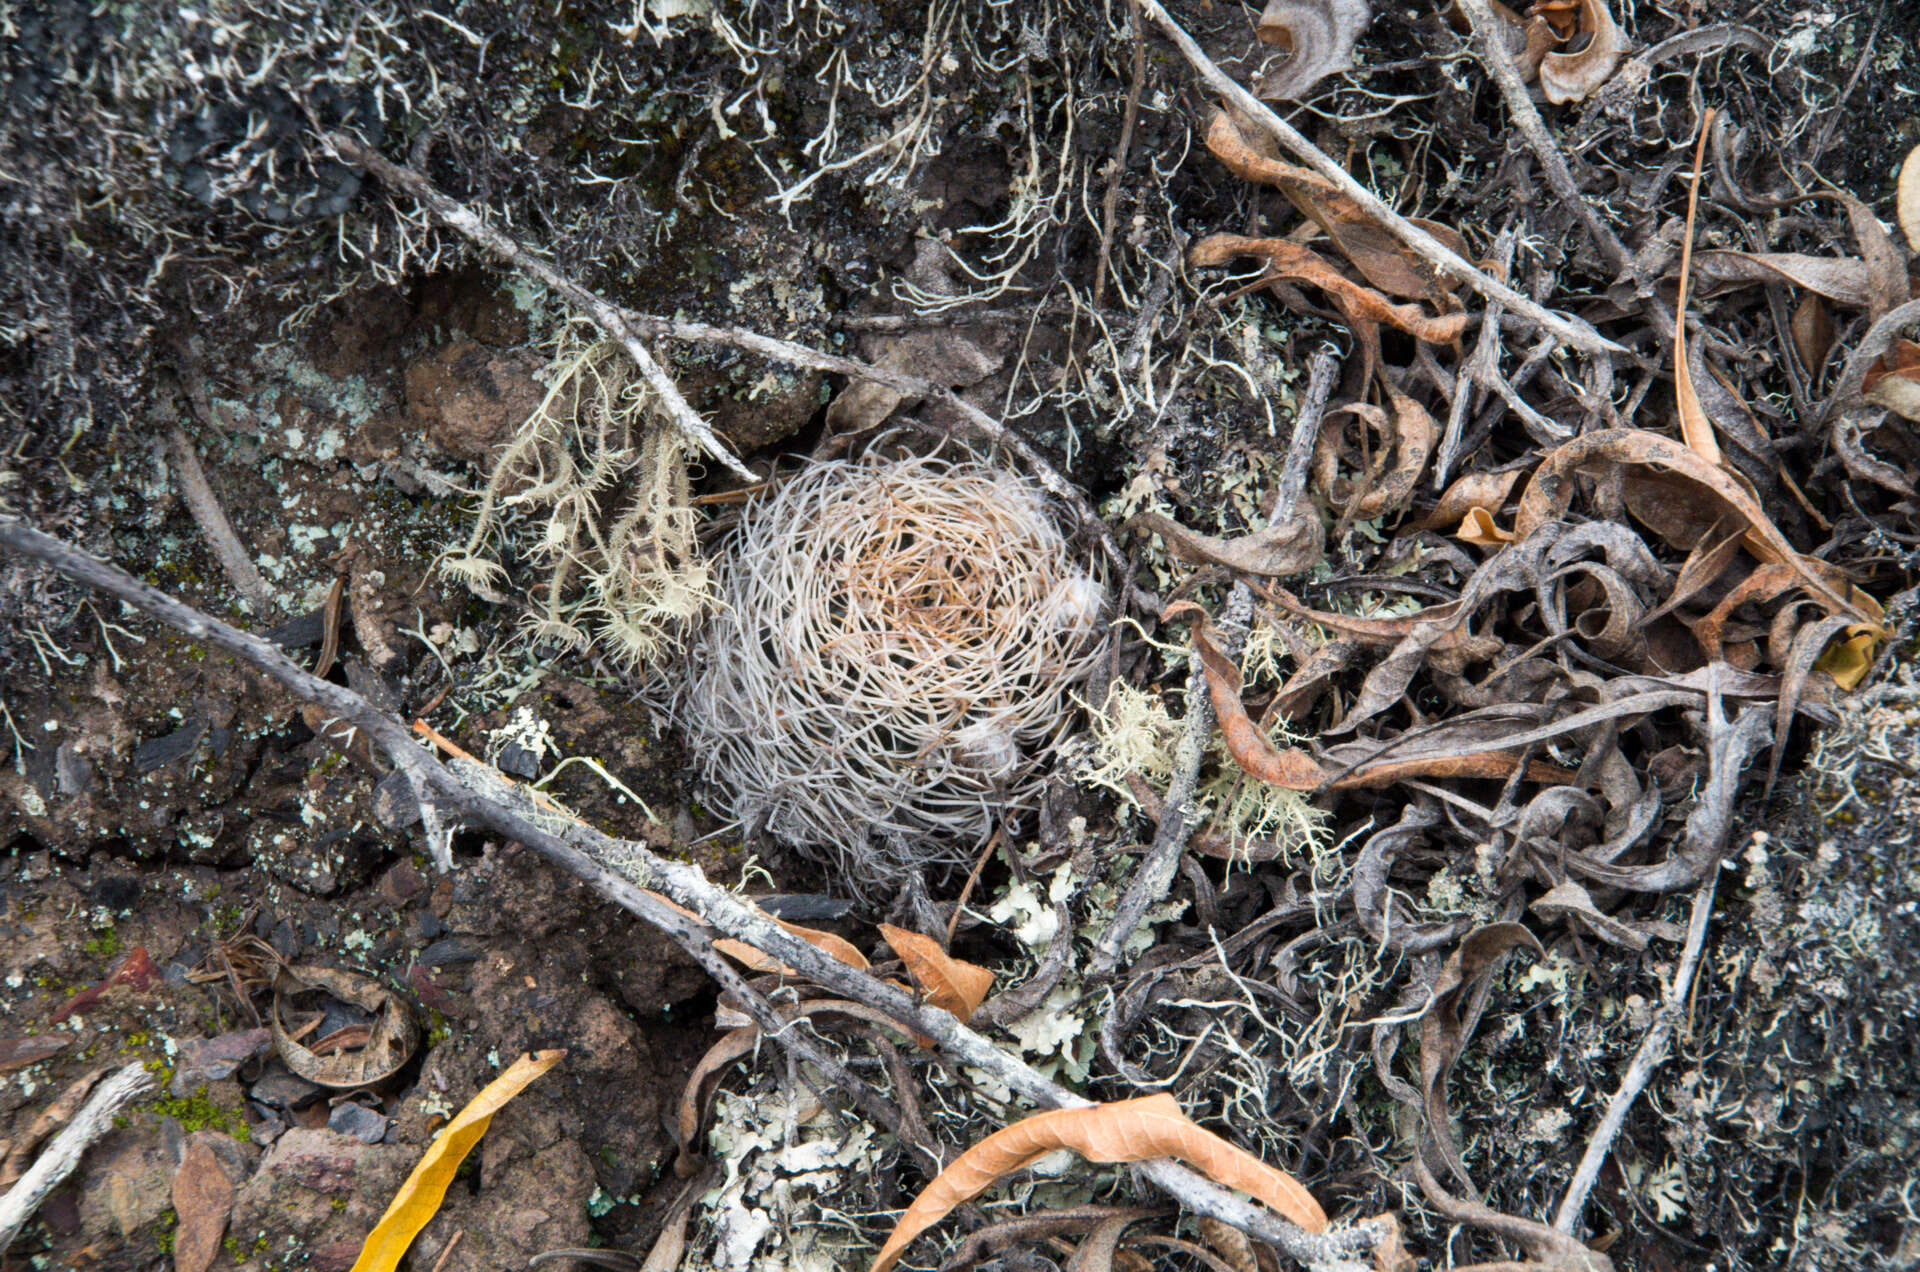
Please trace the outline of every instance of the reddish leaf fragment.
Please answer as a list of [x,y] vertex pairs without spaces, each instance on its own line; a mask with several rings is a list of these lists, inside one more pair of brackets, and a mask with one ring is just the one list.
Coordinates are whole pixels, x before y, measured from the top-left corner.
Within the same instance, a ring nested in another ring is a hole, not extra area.
[[51,1023],[61,1023],[74,1013],[90,1007],[111,988],[118,985],[125,985],[136,990],[146,990],[158,980],[158,974],[145,947],[138,946],[120,960],[100,983],[78,993],[56,1010],[49,1018]]

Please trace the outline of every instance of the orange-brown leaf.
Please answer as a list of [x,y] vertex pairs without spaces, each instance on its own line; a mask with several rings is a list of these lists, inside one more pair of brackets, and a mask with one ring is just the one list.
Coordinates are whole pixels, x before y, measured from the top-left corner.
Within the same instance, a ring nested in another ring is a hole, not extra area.
[[1198,242],[1189,252],[1189,263],[1196,266],[1218,266],[1243,255],[1265,258],[1274,277],[1302,281],[1327,293],[1350,321],[1363,321],[1391,325],[1427,343],[1450,344],[1458,340],[1469,319],[1465,312],[1434,317],[1415,305],[1395,305],[1377,290],[1357,284],[1338,272],[1317,252],[1286,239],[1217,234]]
[[1896,192],[1896,220],[1913,251],[1920,254],[1920,146],[1915,146],[1906,156],[1897,179]]
[[1192,640],[1207,682],[1210,698],[1229,754],[1246,772],[1262,781],[1290,790],[1315,790],[1328,779],[1328,774],[1308,753],[1291,747],[1283,751],[1275,747],[1262,729],[1248,716],[1241,698],[1242,679],[1239,670],[1218,645],[1204,610],[1189,601],[1169,606],[1161,616],[1164,621],[1197,618]]
[[1500,527],[1491,513],[1484,507],[1475,506],[1469,509],[1463,518],[1455,536],[1462,541],[1479,546],[1497,546],[1515,541],[1513,532]]
[[[848,941],[834,934],[775,919],[781,928],[847,964],[865,971],[870,965],[864,955]],[[745,942],[730,938],[719,938],[712,943],[715,949],[737,960],[753,970],[791,976],[796,974],[791,968]]]
[[1674,376],[1682,436],[1689,446],[1708,463],[1718,465],[1723,462],[1712,425],[1701,404],[1692,377],[1685,333],[1685,310],[1689,281],[1694,227],[1705,142],[1716,111],[1709,106],[1699,127],[1690,186],[1674,326]]
[[1328,1219],[1319,1204],[1298,1181],[1198,1126],[1183,1114],[1175,1098],[1164,1093],[1145,1098],[1035,1114],[987,1137],[950,1163],[909,1206],[871,1266],[870,1272],[883,1272],[894,1265],[911,1242],[953,1210],[1005,1176],[1058,1149],[1068,1148],[1097,1163],[1130,1162],[1166,1157],[1184,1161],[1225,1186],[1246,1192],[1310,1232],[1325,1231]]
[[930,1003],[949,1012],[963,1022],[968,1020],[984,1000],[994,978],[990,970],[949,956],[934,940],[921,934],[882,923],[879,930],[887,943],[901,958],[908,972],[926,994]]

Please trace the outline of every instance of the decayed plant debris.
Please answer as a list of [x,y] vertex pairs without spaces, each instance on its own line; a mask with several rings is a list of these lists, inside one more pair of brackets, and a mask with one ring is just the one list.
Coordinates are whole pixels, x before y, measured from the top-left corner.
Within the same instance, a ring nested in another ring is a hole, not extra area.
[[[724,987],[725,1034],[683,1092],[675,1137],[697,1175],[711,1152],[724,1180],[677,1208],[666,1249],[692,1266],[804,1265],[878,1249],[881,1266],[942,1239],[958,1261],[1024,1247],[1068,1267],[1369,1260],[1406,1267],[1398,1218],[1435,1264],[1601,1269],[1701,1256],[1738,1268],[1773,1263],[1782,1248],[1898,1260],[1912,1232],[1885,1218],[1914,1154],[1897,1126],[1858,1153],[1866,1120],[1809,1091],[1807,1033],[1845,1029],[1827,997],[1871,983],[1843,959],[1886,948],[1862,881],[1884,866],[1912,888],[1898,838],[1785,853],[1740,834],[1822,726],[1816,783],[1835,809],[1879,800],[1897,758],[1847,695],[1901,653],[1920,457],[1901,421],[1912,410],[1915,278],[1906,246],[1876,214],[1910,219],[1911,188],[1833,188],[1835,126],[1868,59],[1813,54],[1809,15],[1695,26],[1665,5],[1542,0],[1521,13],[1485,0],[1404,14],[1358,2],[1223,8],[1138,0],[1121,26],[1045,6],[1013,37],[963,5],[936,9],[858,139],[806,118],[806,173],[759,142],[759,195],[785,212],[847,182],[882,190],[930,158],[935,78],[1013,69],[1029,143],[992,213],[929,235],[848,326],[887,334],[920,324],[1018,327],[1025,332],[1002,372],[997,352],[964,377],[912,350],[1015,347],[997,338],[877,342],[879,364],[707,321],[609,309],[632,334],[783,361],[880,387],[825,424],[879,425],[901,410],[1016,457],[971,458],[940,535],[895,484],[880,518],[822,531],[822,474],[880,464],[775,464],[768,492],[709,492],[748,501],[735,539],[701,546],[678,409],[657,418],[660,367],[619,343],[569,349],[546,406],[509,442],[454,569],[493,599],[537,597],[531,631],[634,661],[690,664],[682,715],[729,807],[824,855],[855,890],[917,928],[844,934],[769,922],[648,849],[603,838],[470,759],[460,781],[379,732],[393,722],[295,676],[287,680],[353,718],[403,771],[442,863],[463,817],[536,846],[674,933]],[[332,165],[279,124],[274,96],[256,144],[283,152],[311,187],[290,194],[247,187],[216,109],[192,117],[189,188],[249,214],[314,215],[357,194],[359,164]],[[969,1208],[1013,1170],[1066,1146],[1096,1162],[1141,1162],[1185,1206],[1257,1230],[1271,1249],[1204,1226],[1196,1233],[1135,1200],[1120,1173],[1076,1164],[1013,1184],[1025,1214]],[[486,243],[485,198],[450,211],[430,183],[366,151],[379,111],[350,98],[315,99],[334,156],[359,156],[444,225]],[[972,630],[930,655],[903,619],[964,594],[990,572],[955,567],[968,552],[998,553],[1020,581],[992,639]],[[1126,610],[1106,646],[1069,531],[1090,531]],[[1218,1181],[1263,1184],[1286,1223],[1210,1191],[1179,1156]],[[1829,870],[1843,899],[1784,918],[1780,894]],[[1061,746],[1098,654],[1097,716],[1083,750]],[[825,586],[874,555],[909,579],[864,591]],[[1024,433],[1098,491],[1117,536]],[[672,637],[710,597],[723,603],[682,655]],[[1879,1015],[1861,1050],[1883,1064],[1897,1017]],[[796,1240],[783,1221],[813,1209],[832,1238]],[[513,550],[539,559],[546,585],[508,575]],[[1125,793],[1117,808],[1086,801],[1081,786]]]

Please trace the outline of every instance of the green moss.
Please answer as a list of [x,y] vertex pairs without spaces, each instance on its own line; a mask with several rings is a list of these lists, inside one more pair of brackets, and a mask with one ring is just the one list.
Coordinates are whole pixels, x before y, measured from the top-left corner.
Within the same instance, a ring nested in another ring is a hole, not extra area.
[[155,1249],[162,1254],[171,1254],[174,1248],[179,1218],[176,1210],[169,1208],[161,1213],[155,1221],[157,1229],[155,1240]]
[[82,944],[82,948],[85,953],[104,960],[110,960],[118,955],[122,947],[122,939],[117,929],[108,928]]
[[155,1113],[175,1118],[187,1132],[202,1129],[213,1129],[237,1138],[243,1138],[248,1134],[244,1119],[235,1111],[218,1104],[210,1097],[207,1086],[202,1084],[189,1096],[184,1098],[164,1097],[153,1102],[151,1108]]

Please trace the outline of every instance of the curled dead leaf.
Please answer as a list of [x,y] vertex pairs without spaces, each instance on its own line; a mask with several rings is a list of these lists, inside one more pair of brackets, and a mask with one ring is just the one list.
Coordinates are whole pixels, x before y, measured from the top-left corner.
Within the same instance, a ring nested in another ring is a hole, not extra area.
[[1372,18],[1368,0],[1269,0],[1254,29],[1261,42],[1293,51],[1290,59],[1262,77],[1255,86],[1256,95],[1265,100],[1298,99],[1323,78],[1351,67],[1353,46]]
[[1442,529],[1454,527],[1476,507],[1495,512],[1506,502],[1523,474],[1517,468],[1501,472],[1476,472],[1463,475],[1455,480],[1441,496],[1431,513],[1418,524],[1420,529]]
[[1904,338],[1897,340],[1889,350],[1869,368],[1862,383],[1863,395],[1866,401],[1893,411],[1908,420],[1920,422],[1920,343]]
[[1192,563],[1217,565],[1249,574],[1282,577],[1305,573],[1324,559],[1325,528],[1311,506],[1297,505],[1291,517],[1279,518],[1265,528],[1229,540],[1192,531],[1167,517],[1147,510],[1133,518],[1136,525],[1161,537],[1175,556]]
[[1570,39],[1586,38],[1585,44],[1575,52],[1550,52],[1545,54],[1539,68],[1539,82],[1547,99],[1558,106],[1583,100],[1611,78],[1622,56],[1624,42],[1605,0],[1580,0],[1579,16]]
[[1492,513],[1483,507],[1476,506],[1469,509],[1461,521],[1456,536],[1459,540],[1479,546],[1497,546],[1514,541],[1515,537],[1512,531],[1499,527]]
[[1896,197],[1896,219],[1911,249],[1920,254],[1920,146],[1916,146],[1905,158],[1897,180]]
[[[308,965],[284,966],[276,979],[268,1023],[277,1053],[293,1073],[316,1084],[340,1090],[375,1085],[396,1074],[412,1056],[420,1043],[420,1031],[404,1000],[369,977],[333,968]],[[368,1016],[306,1043],[307,1033],[326,1019],[325,1013],[312,1018],[305,1027],[291,1031],[285,1021],[296,1000],[309,996],[330,997],[338,1003],[357,1008]]]
[[1048,1111],[1032,1115],[985,1138],[950,1163],[909,1206],[870,1266],[870,1272],[884,1272],[895,1264],[912,1241],[954,1209],[1005,1176],[1060,1148],[1067,1148],[1096,1163],[1130,1162],[1166,1157],[1186,1162],[1225,1186],[1242,1190],[1312,1233],[1326,1230],[1327,1218],[1319,1204],[1299,1182],[1190,1121],[1172,1096],[1166,1094],[1081,1108]]
[[1359,321],[1388,324],[1431,344],[1451,344],[1458,340],[1469,320],[1465,312],[1433,316],[1414,305],[1395,305],[1377,290],[1355,283],[1338,272],[1319,254],[1290,240],[1217,234],[1197,242],[1188,253],[1191,266],[1219,266],[1244,255],[1265,259],[1272,277],[1304,282],[1326,293],[1350,322]]
[[926,994],[929,1002],[949,1012],[963,1022],[968,1020],[984,1000],[994,978],[990,970],[952,957],[928,936],[882,923],[879,930],[889,946],[900,956],[909,974]]

